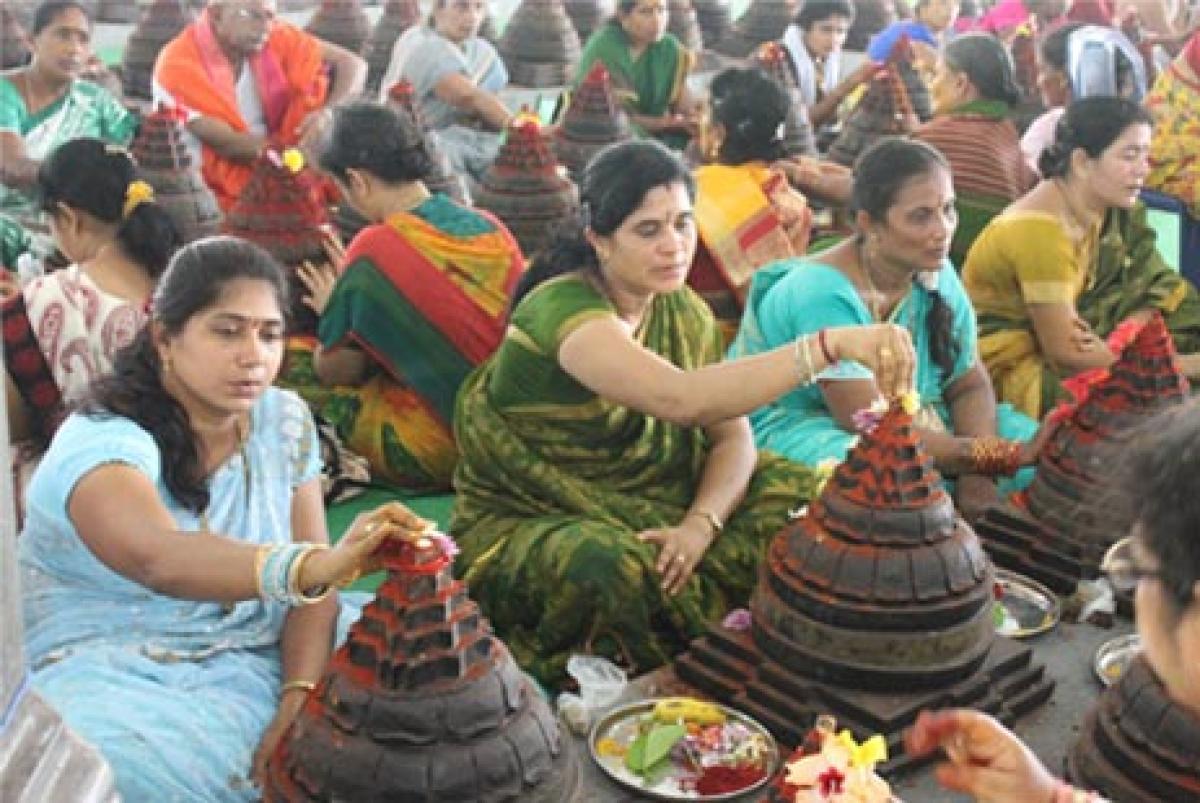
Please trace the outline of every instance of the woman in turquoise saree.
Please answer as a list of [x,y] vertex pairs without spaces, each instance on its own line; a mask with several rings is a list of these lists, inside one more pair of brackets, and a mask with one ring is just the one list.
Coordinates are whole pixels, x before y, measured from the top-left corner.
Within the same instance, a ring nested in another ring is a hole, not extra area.
[[[734,358],[760,353],[827,326],[864,325],[884,319],[904,327],[913,338],[917,359],[914,385],[923,406],[916,420],[925,443],[941,472],[956,478],[956,500],[965,516],[975,515],[997,500],[997,456],[1003,450],[1009,473],[1033,460],[1032,448],[1023,443],[1035,435],[1036,423],[1003,405],[998,407],[978,355],[975,315],[956,272],[946,259],[955,219],[949,169],[943,157],[930,146],[899,139],[885,139],[862,155],[855,167],[853,206],[860,235],[812,258],[780,261],[756,272],[740,330],[729,354]],[[751,414],[757,445],[811,466],[843,459],[856,438],[853,414],[879,395],[871,371],[844,360],[820,374],[815,385],[794,390]],[[1017,487],[1007,480],[999,490]]]
[[29,191],[36,181],[38,164],[62,143],[80,137],[94,137],[121,147],[128,144],[137,129],[137,118],[122,107],[118,100],[99,85],[79,79],[90,55],[91,24],[82,5],[75,2],[44,2],[38,9],[31,29],[32,59],[30,65],[0,74],[0,211],[24,222],[36,222],[39,217],[36,204]]
[[[565,234],[532,265],[518,288],[508,331],[496,354],[465,381],[458,398],[454,426],[462,456],[454,479],[458,495],[450,529],[463,551],[458,566],[493,625],[525,669],[551,688],[563,685],[567,658],[576,651],[607,655],[637,673],[662,665],[731,608],[745,606],[768,540],[814,492],[813,472],[778,457],[756,454],[744,414],[807,380],[827,364],[815,335],[747,360],[721,364],[721,334],[707,305],[684,284],[698,237],[692,217],[693,182],[685,166],[658,142],[640,140],[609,147],[586,169],[581,196],[590,220],[580,230]],[[835,354],[856,354],[882,371],[888,392],[909,386],[912,343],[898,326],[827,329],[826,346]]]
[[666,0],[620,0],[615,17],[598,29],[587,42],[580,59],[575,82],[577,87],[598,60],[603,63],[610,74],[615,91],[622,97],[633,124],[639,132],[658,138],[673,147],[682,147],[695,132],[694,105],[687,92],[687,77],[694,65],[695,57],[675,36],[667,31],[668,12]]

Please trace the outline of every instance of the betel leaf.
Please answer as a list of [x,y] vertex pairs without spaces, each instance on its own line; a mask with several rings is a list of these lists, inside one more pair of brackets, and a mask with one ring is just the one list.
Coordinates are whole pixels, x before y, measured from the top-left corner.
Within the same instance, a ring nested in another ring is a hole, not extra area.
[[650,773],[651,769],[665,760],[674,746],[686,733],[686,728],[680,724],[656,724],[639,735],[630,745],[625,756],[625,764],[628,769],[636,774],[643,775]]
[[644,731],[637,736],[630,744],[625,754],[624,761],[626,768],[637,774],[641,774],[645,766],[644,761],[645,751],[648,735],[648,731]]

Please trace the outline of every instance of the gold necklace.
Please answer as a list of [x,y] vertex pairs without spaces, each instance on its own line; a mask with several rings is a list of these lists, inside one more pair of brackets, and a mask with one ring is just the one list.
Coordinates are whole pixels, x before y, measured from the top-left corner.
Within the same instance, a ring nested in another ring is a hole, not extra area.
[[1077,230],[1080,236],[1085,236],[1092,230],[1092,224],[1087,221],[1086,218],[1078,213],[1065,186],[1065,182],[1060,178],[1055,178],[1054,184],[1062,198],[1065,210],[1071,223]]
[[[248,413],[245,432],[242,428],[242,423],[240,419],[236,422],[237,444],[236,451],[241,457],[245,499],[247,511],[250,507],[251,489],[251,472],[247,446],[250,432],[252,428],[252,418]],[[207,509],[200,512],[199,518],[202,531],[212,532],[209,520]]]
[[881,322],[878,306],[880,297],[880,293],[874,281],[870,267],[870,262],[867,257],[866,248],[865,243],[860,245],[859,252],[859,260],[860,270],[866,282],[870,297],[867,301],[867,305],[871,314],[873,322]]

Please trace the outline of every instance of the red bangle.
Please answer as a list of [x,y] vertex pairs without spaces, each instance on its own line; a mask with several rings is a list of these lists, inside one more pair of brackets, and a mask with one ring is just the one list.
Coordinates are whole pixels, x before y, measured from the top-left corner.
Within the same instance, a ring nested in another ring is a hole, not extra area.
[[836,365],[837,361],[832,354],[828,346],[826,336],[827,330],[823,328],[818,331],[818,342],[823,356],[830,366]]

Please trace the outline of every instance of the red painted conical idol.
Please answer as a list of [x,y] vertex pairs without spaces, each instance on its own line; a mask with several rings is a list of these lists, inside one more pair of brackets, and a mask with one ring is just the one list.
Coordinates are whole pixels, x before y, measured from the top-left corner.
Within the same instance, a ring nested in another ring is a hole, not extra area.
[[161,107],[154,112],[143,117],[139,131],[131,146],[131,153],[137,165],[139,175],[154,188],[156,200],[171,218],[182,239],[187,242],[217,233],[221,223],[221,213],[214,195],[204,182],[199,169],[183,136],[184,113]]
[[1071,594],[1080,579],[1097,577],[1101,558],[1109,546],[1127,533],[1132,522],[1125,497],[1109,481],[1108,469],[1125,433],[1166,406],[1183,403],[1188,394],[1188,383],[1181,371],[1171,337],[1161,316],[1157,314],[1136,334],[1104,376],[1066,416],[1053,414],[1063,419],[1040,454],[1034,479],[1024,492],[986,512],[976,528],[996,563],[1036,578],[1060,593]]
[[598,59],[571,98],[570,104],[554,137],[554,147],[557,155],[574,180],[579,180],[586,165],[596,153],[609,144],[629,139],[632,135],[626,113],[614,97],[609,74],[603,62]]
[[799,745],[816,715],[831,714],[858,739],[878,732],[894,757],[884,771],[900,768],[912,761],[898,749],[902,733],[922,707],[934,707],[948,695],[962,705],[999,705],[1006,715],[1018,716],[1046,699],[1053,687],[1032,663],[1030,650],[995,634],[993,568],[971,527],[959,517],[938,473],[923,449],[909,413],[896,405],[861,437],[815,498],[770,544],[750,606],[750,628],[739,633],[723,625],[712,629],[675,662],[681,679],[759,719],[786,744]]
[[563,803],[576,794],[577,768],[549,706],[516,664],[504,643],[495,637],[463,582],[454,580],[451,571],[453,545],[442,535],[395,538],[384,546],[387,578],[361,616],[275,753],[264,792],[266,800],[296,803],[337,800],[454,801],[522,801],[526,803]]

